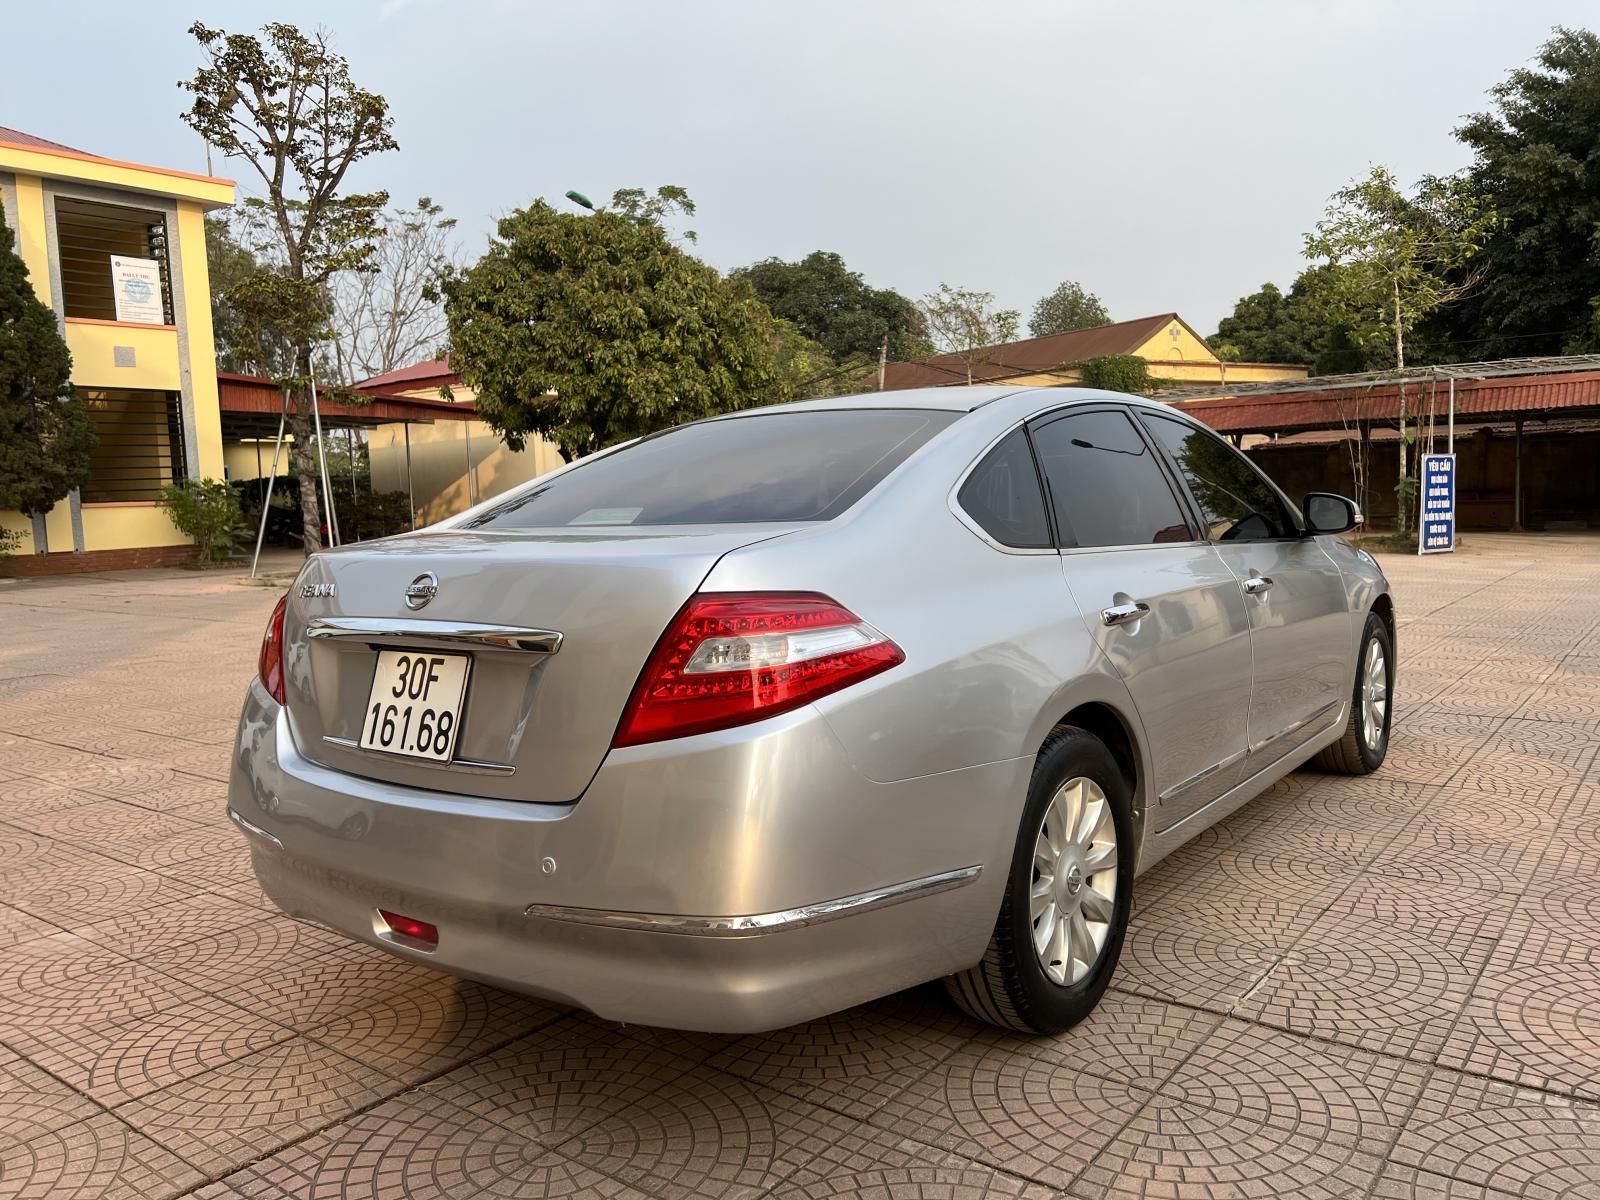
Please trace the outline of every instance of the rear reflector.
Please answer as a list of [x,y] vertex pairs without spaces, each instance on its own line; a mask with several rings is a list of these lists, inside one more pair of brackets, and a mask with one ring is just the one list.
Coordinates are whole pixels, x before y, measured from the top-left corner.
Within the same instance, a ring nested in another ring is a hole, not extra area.
[[434,946],[438,944],[438,932],[436,926],[416,919],[379,909],[379,915],[392,933]]
[[267,625],[258,657],[258,672],[264,687],[280,705],[286,702],[285,680],[283,666],[283,642],[285,615],[288,598],[287,592],[277,603]]
[[613,741],[614,746],[634,745],[736,726],[787,712],[904,662],[904,654],[893,641],[826,596],[814,593],[706,593],[691,598],[662,635],[637,682]]

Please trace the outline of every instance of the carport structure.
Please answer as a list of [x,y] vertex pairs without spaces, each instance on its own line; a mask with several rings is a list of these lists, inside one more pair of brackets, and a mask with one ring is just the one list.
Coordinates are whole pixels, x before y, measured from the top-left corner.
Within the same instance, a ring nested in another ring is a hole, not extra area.
[[[406,487],[414,526],[415,502],[411,476],[410,425],[447,421],[469,422],[476,419],[475,404],[396,395],[365,393],[320,386],[317,398],[321,424],[326,430],[339,429],[350,431],[400,424],[405,434]],[[258,449],[275,443],[285,402],[282,388],[274,381],[256,376],[218,371],[218,384],[223,445],[254,442]],[[257,476],[265,476],[265,463],[258,461]],[[362,394],[362,403],[351,403],[347,397]],[[470,469],[470,438],[467,445]]]
[[1291,495],[1351,480],[1368,517],[1392,517],[1399,456],[1372,455],[1373,441],[1396,441],[1403,430],[1414,437],[1417,448],[1456,452],[1460,456],[1458,510],[1464,528],[1575,528],[1600,524],[1600,354],[1439,365],[1409,370],[1313,378],[1291,385],[1240,385],[1223,393],[1198,389],[1159,393],[1244,448]]

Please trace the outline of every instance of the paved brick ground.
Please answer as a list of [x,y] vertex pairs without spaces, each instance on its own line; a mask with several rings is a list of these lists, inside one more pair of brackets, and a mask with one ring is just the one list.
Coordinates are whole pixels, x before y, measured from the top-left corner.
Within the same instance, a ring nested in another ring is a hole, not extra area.
[[221,818],[227,743],[273,593],[174,570],[0,586],[0,1196],[411,1197],[836,1197],[1255,1196],[1459,1198],[1600,1196],[1600,539],[1502,537],[1449,560],[1388,559],[1402,613],[1399,714],[1387,768],[1365,781],[1299,773],[1145,877],[1117,986],[1093,1020],[1064,1038],[1029,1043],[958,1018],[930,988],[765,1037],[730,1039],[628,1029],[436,975],[273,915],[254,886],[242,844]]

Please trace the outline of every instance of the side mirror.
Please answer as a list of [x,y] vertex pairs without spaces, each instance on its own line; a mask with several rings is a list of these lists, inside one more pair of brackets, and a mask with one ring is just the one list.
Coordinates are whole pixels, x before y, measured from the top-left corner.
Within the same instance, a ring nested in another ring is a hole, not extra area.
[[1302,506],[1308,535],[1338,534],[1356,528],[1364,519],[1358,507],[1351,499],[1335,494],[1314,492],[1306,495]]

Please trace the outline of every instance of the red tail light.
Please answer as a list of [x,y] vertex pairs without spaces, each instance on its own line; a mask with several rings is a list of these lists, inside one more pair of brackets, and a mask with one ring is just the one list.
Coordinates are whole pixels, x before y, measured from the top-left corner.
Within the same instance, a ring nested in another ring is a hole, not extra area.
[[277,603],[267,625],[259,654],[258,665],[259,676],[266,689],[279,704],[286,703],[286,695],[283,665],[283,645],[285,614],[288,597],[286,593]]
[[634,745],[741,725],[789,711],[904,662],[904,654],[894,642],[826,596],[814,593],[710,593],[693,596],[662,635],[636,684],[612,745]]

